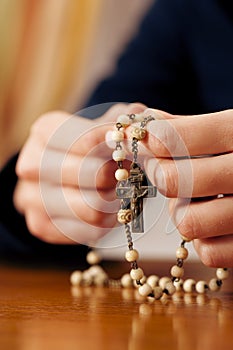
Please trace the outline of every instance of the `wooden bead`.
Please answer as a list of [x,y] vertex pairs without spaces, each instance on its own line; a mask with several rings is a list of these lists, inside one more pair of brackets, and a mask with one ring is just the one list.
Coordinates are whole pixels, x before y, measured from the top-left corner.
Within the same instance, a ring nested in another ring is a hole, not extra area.
[[194,279],[188,279],[184,281],[183,285],[183,289],[186,293],[190,293],[194,291],[196,282],[195,281]]
[[119,123],[124,127],[126,127],[131,124],[131,121],[128,115],[122,114],[123,115],[119,115],[117,119],[117,123]]
[[117,218],[118,222],[122,224],[125,224],[131,222],[132,218],[132,213],[130,209],[121,209],[118,211]]
[[90,272],[89,270],[85,270],[83,273],[82,284],[86,286],[90,286],[91,285],[93,281],[93,277]]
[[88,252],[88,253],[86,257],[87,262],[91,265],[93,265],[98,264],[101,260],[100,256],[99,255],[96,251],[92,251]]
[[130,274],[127,273],[125,274],[121,277],[121,283],[122,287],[127,288],[132,287],[132,282],[133,282],[131,277]]
[[72,272],[72,274],[70,276],[70,282],[73,286],[77,286],[81,285],[82,279],[82,272],[77,270],[77,271]]
[[137,139],[138,140],[143,140],[141,139],[145,138],[146,134],[146,130],[138,127],[136,127],[131,131],[131,135],[132,137]]
[[184,281],[181,279],[180,278],[177,282],[176,279],[173,283],[176,289],[176,291],[181,291],[182,290]]
[[124,139],[124,132],[119,130],[114,130],[112,133],[112,140],[115,142],[122,142]]
[[117,169],[115,173],[115,177],[117,181],[122,181],[127,179],[129,175],[127,169]]
[[163,289],[165,288],[166,283],[170,282],[171,280],[171,278],[166,276],[165,276],[161,278],[160,278],[159,282],[159,286]]
[[154,298],[158,300],[159,299],[161,298],[163,294],[163,290],[160,286],[156,286],[153,290]]
[[106,275],[106,273],[101,266],[97,265],[94,265],[92,266],[87,270],[93,278],[94,277],[100,275]]
[[227,279],[229,276],[229,271],[225,268],[218,268],[216,271],[216,275],[218,279],[223,280]]
[[170,282],[166,283],[164,290],[164,293],[166,290],[167,294],[171,295],[175,293],[176,291],[176,289],[173,283],[172,282],[171,280]]
[[208,286],[206,282],[201,280],[196,283],[196,288],[195,286],[197,293],[198,293],[202,294],[206,292],[208,288]]
[[135,261],[139,258],[139,254],[137,250],[135,249],[130,250],[126,251],[125,255],[125,259],[129,262],[131,262]]
[[152,287],[148,284],[147,283],[143,284],[143,285],[139,287],[138,291],[141,296],[148,296],[151,292],[152,294]]
[[134,121],[134,122],[138,123],[136,122],[141,122],[145,119],[144,118],[143,114],[138,113],[140,114],[135,114]]
[[186,237],[182,235],[181,234],[181,239],[186,242],[190,242],[193,240],[191,239]]
[[118,150],[114,150],[114,153],[113,151],[112,156],[113,160],[117,162],[125,160],[126,156],[126,155],[125,151],[121,149],[116,149]]
[[140,268],[136,268],[138,269],[131,269],[130,274],[131,278],[134,280],[141,280],[144,275],[144,273],[142,269]]
[[187,259],[188,255],[188,250],[184,247],[178,247],[176,251],[176,257],[177,259],[181,259],[183,260]]
[[221,284],[219,280],[215,278],[214,278],[210,280],[209,283],[209,287],[210,291],[214,291],[213,292],[217,291],[221,288]]
[[148,284],[153,288],[158,285],[159,279],[160,278],[156,275],[150,275],[147,279],[146,281],[147,283]]
[[181,278],[184,274],[184,268],[182,267],[180,267],[176,265],[174,265],[171,269],[171,273],[172,277],[179,278]]

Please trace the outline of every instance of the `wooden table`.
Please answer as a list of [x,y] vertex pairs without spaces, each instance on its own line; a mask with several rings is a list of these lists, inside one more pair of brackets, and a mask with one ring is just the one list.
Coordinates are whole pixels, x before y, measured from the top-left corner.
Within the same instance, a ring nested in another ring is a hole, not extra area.
[[[220,293],[211,295],[176,295],[173,299],[166,298],[161,301],[150,302],[143,300],[135,299],[135,292],[131,290],[100,288],[71,288],[69,281],[70,271],[47,268],[32,268],[0,265],[0,296],[1,300],[0,313],[0,349],[7,350],[58,350],[93,349],[110,350],[114,349],[121,350],[173,349],[186,350],[218,350],[233,349],[233,274],[224,285]],[[201,278],[211,278],[214,274],[214,270],[210,270],[199,265],[190,263],[186,267],[186,274]],[[147,273],[156,272],[156,265],[163,274],[169,271],[170,262],[146,263],[141,264]],[[123,269],[127,272],[128,266],[123,264],[117,265],[107,263],[105,267],[115,278]]]

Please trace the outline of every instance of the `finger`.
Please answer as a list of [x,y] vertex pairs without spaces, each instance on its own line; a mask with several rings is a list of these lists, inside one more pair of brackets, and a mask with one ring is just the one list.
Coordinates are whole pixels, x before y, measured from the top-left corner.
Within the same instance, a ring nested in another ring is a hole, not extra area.
[[189,203],[189,200],[180,200],[172,199],[169,207],[175,224],[181,235],[191,239],[201,239],[220,236],[226,236],[232,233],[233,221],[233,196],[228,196],[226,197]]
[[174,160],[162,158],[160,159],[150,158],[146,160],[145,165],[147,174],[152,182],[156,184],[161,193],[169,197],[202,197],[233,193],[233,153],[229,154],[226,154],[214,157],[210,157],[189,159],[182,159]]
[[203,239],[194,241],[194,246],[200,258],[205,265],[212,267],[233,267],[233,234],[226,236],[221,236],[213,238]]
[[232,122],[233,110],[227,110],[221,112],[203,115],[193,116],[188,116],[184,118],[177,118],[162,120],[158,120],[150,122],[147,127],[148,132],[148,136],[145,140],[146,144],[156,157],[177,157],[191,155],[191,156],[200,155],[225,153],[233,150],[233,124]]
[[[141,104],[116,104],[105,113],[102,118],[99,118],[95,120],[90,120],[81,117],[60,112],[54,112],[46,114],[37,120],[31,129],[31,137],[38,140],[45,148],[49,147],[55,149],[67,152],[69,150],[77,154],[82,155],[87,154],[90,150],[95,149],[97,145],[101,145],[105,144],[105,133],[112,128],[119,114],[124,113],[138,113],[144,110],[145,106]],[[104,151],[110,153],[109,149],[105,146]],[[97,152],[100,154],[103,150],[98,148]]]

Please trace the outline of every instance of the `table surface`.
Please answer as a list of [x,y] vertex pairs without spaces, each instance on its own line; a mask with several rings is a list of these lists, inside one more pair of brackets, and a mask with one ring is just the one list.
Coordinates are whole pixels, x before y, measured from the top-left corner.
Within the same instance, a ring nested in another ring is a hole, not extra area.
[[[155,349],[204,350],[233,349],[233,276],[231,270],[229,278],[219,293],[195,296],[195,294],[177,295],[172,298],[165,298],[161,301],[152,302],[135,298],[135,291],[116,288],[71,287],[69,283],[70,271],[51,268],[39,268],[12,266],[0,264],[0,293],[1,297],[0,318],[0,349],[12,350],[17,349],[23,350],[98,349],[139,350]],[[186,273],[200,279],[214,277],[214,270],[205,268],[195,262],[186,265]],[[145,262],[140,264],[148,274],[154,272],[156,268],[163,274],[169,271],[170,262]],[[104,267],[112,277],[117,277],[128,266],[124,264],[108,263]]]

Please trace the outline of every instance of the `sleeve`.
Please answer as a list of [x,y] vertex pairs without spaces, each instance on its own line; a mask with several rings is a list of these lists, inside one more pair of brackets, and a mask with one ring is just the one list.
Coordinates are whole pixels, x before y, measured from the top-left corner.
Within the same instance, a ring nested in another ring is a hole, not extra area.
[[29,263],[27,262],[43,265],[65,266],[72,268],[82,267],[86,266],[86,258],[87,247],[80,245],[54,245],[43,242],[30,234],[27,228],[24,217],[17,212],[13,204],[13,193],[16,185],[17,179],[15,168],[17,157],[15,155],[2,170],[0,173],[0,258],[12,262],[17,261]]
[[116,69],[113,75],[109,77],[98,86],[88,102],[89,106],[107,102],[142,102],[148,106],[165,110],[172,113],[185,113],[188,105],[190,110],[189,97],[193,92],[188,89],[186,81],[188,76],[189,82],[189,87],[192,86],[192,73],[191,68],[188,63],[184,40],[183,29],[183,25],[185,1],[179,0],[157,0],[148,13],[142,23],[141,27],[136,36],[130,44],[125,52],[120,58]]

